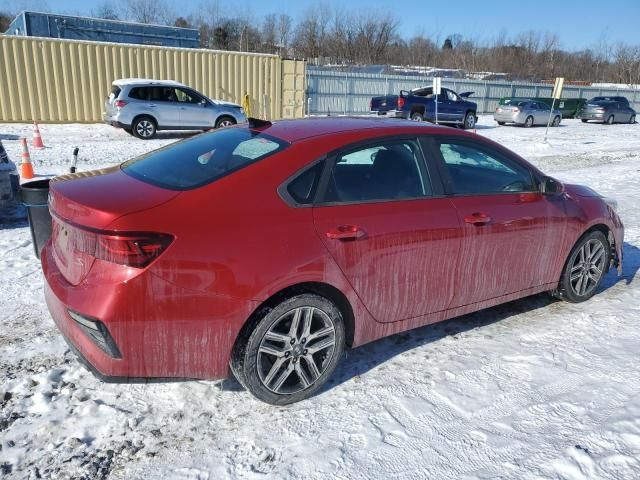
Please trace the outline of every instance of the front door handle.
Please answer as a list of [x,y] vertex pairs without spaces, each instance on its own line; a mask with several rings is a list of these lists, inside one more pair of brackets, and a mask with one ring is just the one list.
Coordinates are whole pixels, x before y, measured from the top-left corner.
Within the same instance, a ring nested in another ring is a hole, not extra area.
[[492,221],[491,217],[484,213],[481,212],[477,212],[470,215],[465,216],[464,219],[465,223],[480,226],[478,225],[483,225],[487,224]]
[[339,240],[355,240],[360,239],[366,236],[366,232],[358,226],[352,225],[341,225],[326,232],[326,237],[330,239]]

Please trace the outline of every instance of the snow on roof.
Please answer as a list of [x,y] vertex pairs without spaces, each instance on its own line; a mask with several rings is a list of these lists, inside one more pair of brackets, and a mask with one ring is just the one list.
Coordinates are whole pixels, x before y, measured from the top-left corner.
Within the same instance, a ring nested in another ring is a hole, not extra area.
[[126,79],[116,79],[111,83],[121,86],[135,84],[153,84],[157,85],[178,86],[186,86],[185,84],[172,80],[145,79],[143,78],[128,78]]

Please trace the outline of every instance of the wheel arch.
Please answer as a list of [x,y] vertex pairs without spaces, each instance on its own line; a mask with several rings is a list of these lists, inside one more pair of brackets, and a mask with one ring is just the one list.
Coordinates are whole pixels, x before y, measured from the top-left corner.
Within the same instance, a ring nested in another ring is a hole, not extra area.
[[304,282],[291,285],[280,290],[273,294],[256,307],[242,327],[234,343],[234,350],[242,341],[247,339],[266,311],[270,310],[283,301],[294,296],[304,294],[315,294],[326,298],[334,303],[340,311],[343,318],[345,330],[345,342],[347,347],[351,347],[353,343],[355,328],[355,318],[352,306],[345,294],[337,288],[327,283],[321,282]]
[[157,119],[151,114],[145,113],[141,113],[134,116],[134,117],[131,122],[131,128],[133,129],[134,124],[135,125],[136,121],[143,117],[148,118],[154,122],[157,131],[159,129],[159,125]]
[[413,104],[410,111],[410,115],[414,113],[419,113],[423,115],[425,114],[426,110],[426,109],[425,105],[417,104]]
[[236,119],[230,114],[226,113],[221,113],[221,114],[217,116],[215,120],[214,125],[217,129],[218,124],[224,119],[228,119],[232,121],[233,121],[234,125],[238,123]]

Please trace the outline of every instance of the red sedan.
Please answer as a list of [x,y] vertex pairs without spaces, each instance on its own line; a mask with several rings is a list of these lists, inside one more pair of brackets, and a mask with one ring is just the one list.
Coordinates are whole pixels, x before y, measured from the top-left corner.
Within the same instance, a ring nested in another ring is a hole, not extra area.
[[47,304],[56,323],[80,359],[104,381],[143,381],[166,378],[220,379],[230,372],[257,398],[273,404],[286,404],[306,398],[318,390],[335,369],[343,351],[389,335],[546,291],[571,302],[585,301],[595,293],[610,265],[621,265],[624,228],[612,202],[583,186],[565,185],[549,177],[512,152],[487,139],[454,129],[400,121],[329,118],[270,122],[261,121],[199,135],[105,170],[59,177],[51,182],[50,205],[54,234],[42,253]]

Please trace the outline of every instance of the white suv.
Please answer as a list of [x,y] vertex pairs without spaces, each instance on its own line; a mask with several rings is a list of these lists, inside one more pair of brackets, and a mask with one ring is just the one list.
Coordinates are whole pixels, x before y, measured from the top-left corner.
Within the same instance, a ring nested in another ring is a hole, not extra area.
[[113,82],[111,92],[105,103],[104,122],[125,130],[142,139],[154,138],[157,130],[204,130],[223,127],[247,121],[244,110],[239,105],[224,101],[212,100],[188,86],[174,81],[141,79],[121,79]]

